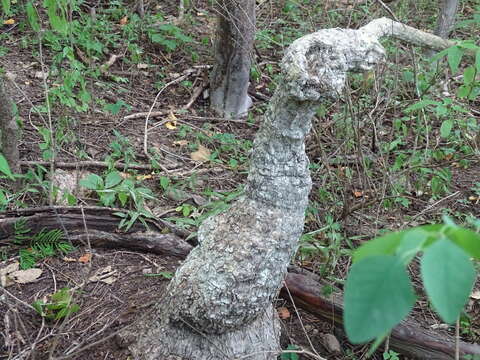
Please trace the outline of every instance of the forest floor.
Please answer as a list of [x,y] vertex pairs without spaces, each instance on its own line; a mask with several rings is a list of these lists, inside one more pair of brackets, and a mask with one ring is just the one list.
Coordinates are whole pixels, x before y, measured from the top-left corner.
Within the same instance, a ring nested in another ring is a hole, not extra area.
[[[178,1],[146,2],[146,18],[138,18],[130,1],[97,2],[96,15],[92,15],[86,3],[77,6],[70,16],[79,24],[68,36],[46,29],[40,47],[37,35],[28,25],[24,11],[14,7],[11,17],[16,23],[0,25],[0,69],[8,75],[7,90],[17,108],[22,136],[19,146],[24,176],[20,189],[13,189],[6,180],[2,180],[1,210],[48,206],[54,178],[53,196],[58,206],[91,205],[123,207],[131,211],[122,226],[148,213],[165,220],[193,235],[203,219],[220,211],[240,196],[247,175],[249,151],[279,74],[278,63],[285,48],[297,37],[324,27],[357,27],[375,18],[390,15],[377,1],[348,6],[345,2],[289,1],[258,1],[258,31],[250,94],[255,103],[247,118],[234,120],[219,119],[208,107],[208,75],[211,68],[215,13],[206,1],[193,1],[182,22],[178,20]],[[305,227],[295,262],[341,288],[351,262],[351,251],[365,241],[387,231],[442,221],[444,214],[465,226],[480,228],[475,219],[480,217],[479,99],[461,102],[464,110],[447,114],[456,119],[451,132],[443,136],[442,117],[429,108],[417,117],[405,109],[419,100],[417,90],[432,92],[430,97],[443,106],[442,98],[453,97],[459,81],[444,63],[439,75],[422,57],[422,51],[396,42],[387,42],[388,61],[369,76],[351,76],[349,91],[337,102],[326,104],[319,110],[306,145],[311,164],[313,187]],[[9,283],[0,296],[0,359],[129,359],[128,352],[119,348],[111,336],[158,300],[180,262],[179,258],[123,249],[99,249],[84,244],[67,253],[36,259],[34,267],[42,272],[32,281]],[[327,359],[363,359],[369,346],[353,346],[331,325],[283,300],[279,299],[276,305],[283,319],[282,347],[314,348]],[[430,1],[397,0],[389,4],[389,10],[410,26],[432,30],[437,15]],[[31,304],[38,300],[45,300],[64,287],[75,290],[72,301],[80,308],[60,320],[50,321],[40,317]],[[26,262],[25,253],[31,246],[0,238],[0,278],[5,277],[6,267]],[[480,334],[478,296],[471,296],[461,328],[462,340],[476,343]],[[427,328],[435,327],[453,336],[456,327],[444,325],[421,295],[414,312],[416,320]],[[470,19],[480,14],[479,1],[464,1],[458,19]],[[473,31],[467,25],[454,30],[453,38],[470,39]],[[341,354],[330,353],[331,334],[339,338]],[[410,271],[417,291],[422,288],[415,265]],[[91,180],[68,188],[66,178]],[[38,5],[44,29],[49,28],[46,12]],[[53,175],[48,162],[53,154],[58,169]],[[50,93],[48,105],[45,99],[45,85]],[[384,358],[378,352],[373,359]]]

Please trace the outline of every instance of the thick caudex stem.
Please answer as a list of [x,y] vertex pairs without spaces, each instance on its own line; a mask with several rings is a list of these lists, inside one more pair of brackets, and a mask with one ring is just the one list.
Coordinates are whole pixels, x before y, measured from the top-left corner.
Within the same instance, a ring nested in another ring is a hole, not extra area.
[[156,307],[155,314],[138,326],[139,338],[130,348],[139,359],[164,359],[168,354],[188,359],[219,359],[248,357],[248,359],[275,359],[278,351],[279,324],[271,304],[277,293],[303,230],[304,219],[311,183],[304,141],[311,127],[311,121],[317,107],[327,98],[335,98],[341,94],[348,71],[364,71],[372,69],[384,56],[384,51],[377,39],[377,34],[386,35],[373,27],[357,30],[327,29],[299,38],[289,47],[281,63],[282,77],[255,140],[250,170],[244,196],[226,211],[204,221],[198,232],[199,246],[191,252],[169,285],[167,294]]

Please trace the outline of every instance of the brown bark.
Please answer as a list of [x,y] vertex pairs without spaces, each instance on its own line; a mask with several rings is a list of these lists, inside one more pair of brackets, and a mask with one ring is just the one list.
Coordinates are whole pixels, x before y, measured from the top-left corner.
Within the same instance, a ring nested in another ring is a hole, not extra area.
[[20,171],[19,161],[18,138],[19,133],[17,123],[13,113],[12,104],[10,101],[3,84],[3,79],[0,78],[0,127],[1,137],[0,146],[1,152],[6,158],[13,173],[19,173]]

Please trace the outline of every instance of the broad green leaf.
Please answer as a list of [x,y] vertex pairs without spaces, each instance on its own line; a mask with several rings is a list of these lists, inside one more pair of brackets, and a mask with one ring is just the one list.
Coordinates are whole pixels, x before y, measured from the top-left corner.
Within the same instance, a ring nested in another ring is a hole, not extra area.
[[437,61],[442,58],[448,54],[448,49],[445,49],[441,51],[433,56],[427,61],[432,62],[433,62]]
[[402,233],[403,235],[400,242],[399,246],[397,247],[395,255],[399,256],[403,261],[404,265],[406,265],[416,256],[418,252],[422,250],[424,245],[428,239],[429,235],[428,233],[420,228],[415,228]]
[[99,192],[100,200],[104,206],[110,206],[114,204],[116,197],[116,192],[103,190],[104,191]]
[[400,232],[395,232],[371,240],[365,243],[355,250],[353,254],[353,262],[355,263],[367,257],[381,255],[393,255],[400,244],[403,234]]
[[422,109],[430,105],[438,105],[442,104],[440,103],[439,102],[427,99],[426,99],[419,101],[414,104],[411,105],[405,109],[405,112],[409,112]]
[[103,179],[99,176],[95,174],[91,174],[86,177],[87,178],[82,179],[79,181],[79,185],[91,190],[98,190],[103,188]]
[[386,255],[367,257],[354,264],[351,268],[345,285],[344,300],[345,305],[344,316],[344,325],[349,340],[353,343],[362,343],[384,335],[402,320],[411,310],[415,301],[414,293],[403,263],[398,257]]
[[458,88],[457,92],[457,96],[460,98],[465,98],[471,93],[472,89],[473,88],[469,85],[462,85]]
[[480,260],[480,234],[477,233],[471,230],[459,227],[448,227],[445,232],[449,240],[453,241],[456,245],[462,248],[469,256],[473,257],[478,260]]
[[442,116],[448,113],[448,108],[446,106],[440,105],[438,107],[437,105],[436,112],[437,116]]
[[435,309],[446,323],[452,323],[456,321],[467,301],[473,286],[476,277],[475,270],[468,256],[463,250],[446,238],[439,240],[426,249],[421,260],[421,275],[426,292]]
[[123,192],[119,192],[118,194],[118,198],[122,206],[125,206],[128,200],[128,196],[129,197],[127,193]]
[[[413,230],[403,230],[405,231],[396,232],[385,235],[371,240],[365,243],[355,250],[353,257],[353,262],[356,262],[368,256],[381,255],[394,255],[396,252],[405,234]],[[438,224],[426,225],[416,228],[416,231],[420,230],[426,232],[427,236],[426,244],[429,244],[438,233],[442,229],[444,225]]]
[[105,187],[107,188],[111,188],[119,184],[123,179],[119,172],[117,171],[112,171],[106,176],[105,181]]
[[464,84],[471,84],[474,80],[476,74],[476,70],[475,67],[471,66],[469,66],[464,70],[463,77]]
[[461,48],[457,46],[453,46],[448,49],[447,59],[452,73],[454,76],[457,72],[459,67],[459,65],[463,56],[464,52]]
[[160,184],[163,190],[166,191],[170,184],[170,180],[169,178],[165,176],[161,176],[160,179]]
[[27,18],[29,23],[31,27],[35,32],[39,32],[40,30],[40,26],[37,12],[34,6],[32,1],[30,1],[26,4],[26,8]]
[[444,121],[443,121],[441,126],[440,129],[440,134],[442,138],[447,138],[450,134],[453,127],[453,121],[452,119],[448,119]]
[[15,180],[8,163],[7,159],[0,153],[0,173],[2,173],[12,180]]

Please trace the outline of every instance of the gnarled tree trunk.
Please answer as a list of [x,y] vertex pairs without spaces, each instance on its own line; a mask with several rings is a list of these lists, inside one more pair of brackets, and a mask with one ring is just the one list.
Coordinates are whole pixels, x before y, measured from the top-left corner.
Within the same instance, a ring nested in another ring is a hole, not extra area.
[[222,116],[229,118],[245,116],[252,102],[247,93],[249,84],[251,61],[255,31],[255,0],[219,0],[216,9],[218,13],[218,21],[215,44],[215,62],[210,82],[210,97],[211,107]]
[[279,324],[272,305],[303,229],[305,211],[311,184],[304,141],[310,129],[312,116],[324,99],[337,97],[343,90],[347,72],[369,70],[383,58],[384,50],[377,39],[384,35],[396,36],[414,42],[434,41],[436,37],[432,35],[425,40],[418,31],[386,19],[379,19],[358,30],[327,29],[299,38],[289,47],[282,61],[282,76],[254,142],[253,155],[244,198],[236,202],[229,210],[205,220],[198,230],[199,246],[191,252],[169,285],[167,295],[156,305],[154,313],[137,323],[134,329],[122,334],[124,340],[130,341],[130,349],[137,359],[186,359],[205,360],[243,358],[263,360],[276,359],[279,349]]

